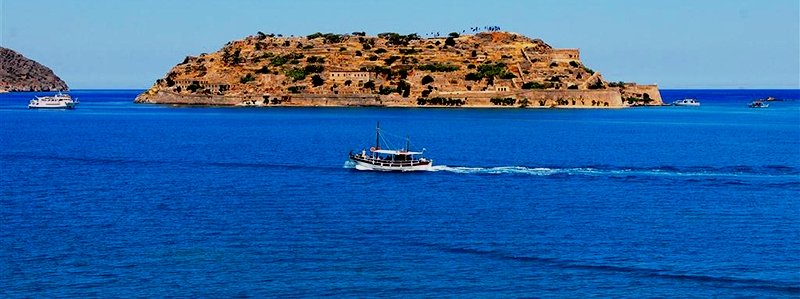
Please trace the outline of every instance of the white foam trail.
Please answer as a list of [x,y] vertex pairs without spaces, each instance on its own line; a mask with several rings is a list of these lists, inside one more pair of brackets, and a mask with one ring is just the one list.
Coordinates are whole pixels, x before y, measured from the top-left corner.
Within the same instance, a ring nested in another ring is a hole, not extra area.
[[463,174],[523,174],[539,176],[545,176],[561,174],[574,175],[584,175],[595,176],[610,175],[625,176],[629,175],[646,176],[682,176],[717,177],[724,176],[728,177],[749,176],[769,176],[771,175],[734,173],[724,172],[712,172],[672,171],[660,169],[642,169],[638,170],[630,169],[608,169],[586,168],[557,168],[535,167],[513,166],[487,167],[463,167],[455,166],[439,165],[432,167],[431,171],[436,171],[449,172]]
[[352,161],[348,160],[344,162],[343,168],[349,169],[356,168],[356,163]]
[[466,174],[518,174],[541,175],[539,176],[550,175],[560,173],[568,173],[568,169],[556,169],[540,167],[535,168],[519,166],[507,166],[483,168],[484,167],[459,167],[455,166],[453,167],[445,165],[432,166],[431,171],[442,171]]

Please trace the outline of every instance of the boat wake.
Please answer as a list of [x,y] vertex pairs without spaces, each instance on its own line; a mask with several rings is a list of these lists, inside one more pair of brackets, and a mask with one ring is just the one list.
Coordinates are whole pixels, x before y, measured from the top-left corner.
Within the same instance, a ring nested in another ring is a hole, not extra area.
[[446,172],[462,174],[485,174],[489,175],[506,174],[531,175],[536,176],[569,175],[600,176],[658,176],[705,177],[797,177],[798,171],[793,168],[769,167],[692,167],[680,168],[668,166],[664,167],[642,168],[600,167],[579,167],[565,168],[510,166],[488,167],[470,167],[439,165],[432,167],[431,171],[438,172]]

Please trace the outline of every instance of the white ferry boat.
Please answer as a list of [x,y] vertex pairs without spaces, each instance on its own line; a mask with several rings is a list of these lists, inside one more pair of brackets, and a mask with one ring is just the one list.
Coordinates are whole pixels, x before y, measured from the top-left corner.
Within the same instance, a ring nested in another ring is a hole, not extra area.
[[695,99],[686,98],[686,99],[674,101],[672,104],[672,105],[677,106],[700,106],[700,102]]
[[79,102],[77,98],[74,99],[69,95],[60,92],[53,96],[36,97],[29,102],[28,109],[74,109]]
[[390,149],[382,149],[380,146],[382,138],[381,136],[379,123],[376,129],[376,145],[370,148],[368,154],[366,149],[358,153],[349,152],[349,159],[355,163],[355,168],[359,170],[392,171],[424,171],[431,170],[433,161],[422,157],[424,150],[417,152],[409,150],[410,143],[407,138],[405,148],[396,150]]

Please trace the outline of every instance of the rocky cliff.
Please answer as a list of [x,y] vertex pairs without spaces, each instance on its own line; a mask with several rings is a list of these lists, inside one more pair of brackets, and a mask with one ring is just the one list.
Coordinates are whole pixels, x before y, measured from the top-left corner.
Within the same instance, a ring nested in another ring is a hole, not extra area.
[[5,91],[63,91],[68,89],[66,83],[54,74],[52,70],[35,61],[29,59],[10,49],[0,47],[0,90]]
[[657,86],[607,81],[600,74],[581,63],[579,49],[557,49],[540,40],[508,32],[484,32],[473,35],[451,33],[448,37],[421,38],[415,34],[382,33],[377,36],[367,36],[362,32],[347,34],[317,33],[303,37],[284,37],[260,32],[253,36],[230,42],[217,52],[187,57],[144,93],[137,97],[136,102],[199,105],[296,106],[453,106],[476,107],[560,107],[599,108],[662,104]]

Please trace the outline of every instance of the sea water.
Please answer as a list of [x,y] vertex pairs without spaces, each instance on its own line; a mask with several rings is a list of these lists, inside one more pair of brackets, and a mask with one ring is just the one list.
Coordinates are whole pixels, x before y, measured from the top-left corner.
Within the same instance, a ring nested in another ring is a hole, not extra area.
[[[626,109],[244,108],[195,108],[131,103],[140,90],[77,90],[70,93],[82,101],[75,111],[26,110],[31,93],[0,94],[0,297],[143,297],[166,296],[207,297],[366,297],[566,297],[719,296],[800,297],[800,90],[663,90],[665,102],[691,97],[702,101],[702,107],[657,107]],[[404,146],[406,136],[434,162],[434,171],[419,173],[385,173],[353,170],[346,160],[349,151],[373,147],[376,121],[394,147]],[[786,99],[765,109],[748,109],[748,101],[769,96]]]

